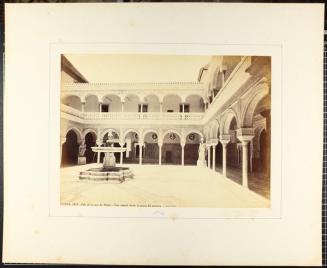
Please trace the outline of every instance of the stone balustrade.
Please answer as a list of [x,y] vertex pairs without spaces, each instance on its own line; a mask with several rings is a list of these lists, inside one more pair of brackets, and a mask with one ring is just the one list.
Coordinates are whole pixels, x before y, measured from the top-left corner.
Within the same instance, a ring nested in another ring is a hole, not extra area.
[[203,119],[204,113],[198,112],[200,113],[176,113],[162,112],[164,113],[156,112],[148,112],[144,113],[132,112],[82,112],[66,105],[61,104],[61,112],[70,115],[75,116],[81,119],[88,120],[148,120],[152,121],[152,120],[175,121],[199,121]]

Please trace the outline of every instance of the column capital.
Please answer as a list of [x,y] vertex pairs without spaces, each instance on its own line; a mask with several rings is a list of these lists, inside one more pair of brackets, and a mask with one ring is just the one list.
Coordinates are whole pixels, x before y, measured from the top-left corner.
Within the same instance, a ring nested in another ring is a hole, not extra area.
[[144,145],[144,141],[139,141],[138,144],[139,146],[143,147]]
[[246,145],[253,139],[255,135],[254,130],[253,128],[241,128],[236,130],[237,136],[237,137],[242,143],[242,145]]
[[209,142],[205,144],[207,149],[208,148],[209,148],[213,145]]
[[222,134],[221,136],[220,134],[220,141],[223,145],[227,145],[230,141],[230,135],[226,134]]
[[214,146],[218,145],[219,140],[216,138],[215,139],[211,139],[211,143],[213,147]]
[[[163,139],[158,136],[158,142],[157,143],[160,148],[163,144]],[[160,135],[160,134],[159,133],[159,135]]]

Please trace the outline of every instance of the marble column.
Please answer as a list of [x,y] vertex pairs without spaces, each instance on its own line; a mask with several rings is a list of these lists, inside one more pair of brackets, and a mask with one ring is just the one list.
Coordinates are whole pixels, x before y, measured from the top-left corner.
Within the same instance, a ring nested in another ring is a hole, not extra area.
[[181,144],[181,165],[184,166],[184,150],[185,144]]
[[208,154],[208,167],[210,170],[211,166],[211,146],[210,144],[207,148]]
[[82,112],[85,112],[85,102],[82,102]]
[[162,113],[163,104],[164,103],[160,102],[160,113]]
[[99,111],[101,114],[102,107],[102,103],[100,101],[99,106]]
[[141,103],[140,106],[140,116],[142,120],[143,118],[143,103]]
[[222,164],[223,176],[227,177],[227,146],[230,140],[228,139],[220,139],[220,141],[222,145],[223,150],[222,151],[223,157],[222,157],[223,159]]
[[124,102],[122,102],[121,111],[122,112],[124,112]]
[[242,185],[247,188],[248,186],[248,147],[249,141],[242,141]]
[[250,173],[252,173],[253,169],[253,140],[251,140],[250,143],[250,157],[249,161],[250,167]]
[[162,163],[162,143],[158,143],[159,149],[159,165],[163,164]]
[[214,172],[216,169],[216,150],[215,149],[217,144],[213,144],[212,147],[213,155],[213,159],[212,168]]
[[241,128],[237,130],[237,137],[242,143],[242,185],[247,188],[248,188],[248,164],[249,166],[248,159],[248,146],[249,142],[253,139],[254,135],[254,130],[251,128]]
[[142,165],[142,159],[143,147],[143,143],[139,143],[139,164]]

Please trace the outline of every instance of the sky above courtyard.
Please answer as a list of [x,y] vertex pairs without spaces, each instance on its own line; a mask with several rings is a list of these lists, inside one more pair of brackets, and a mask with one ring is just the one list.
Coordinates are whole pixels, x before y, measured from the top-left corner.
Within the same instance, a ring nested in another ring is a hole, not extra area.
[[198,76],[200,69],[209,63],[211,56],[202,55],[200,56],[178,55],[144,55],[109,54],[64,54],[67,58],[74,66],[89,82],[100,83],[142,83],[157,82],[161,83],[172,82],[197,82]]

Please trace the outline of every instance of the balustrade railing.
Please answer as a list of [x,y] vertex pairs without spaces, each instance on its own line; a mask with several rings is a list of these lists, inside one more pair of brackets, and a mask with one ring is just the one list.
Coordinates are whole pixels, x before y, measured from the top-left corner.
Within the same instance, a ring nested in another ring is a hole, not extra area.
[[197,113],[170,113],[166,112],[162,113],[158,112],[149,112],[145,113],[131,112],[83,112],[73,108],[65,105],[61,105],[61,111],[67,114],[69,114],[85,120],[172,120],[170,121],[177,120],[185,120],[189,121],[196,120],[202,120],[204,113],[199,112]]

